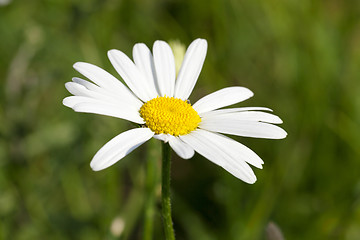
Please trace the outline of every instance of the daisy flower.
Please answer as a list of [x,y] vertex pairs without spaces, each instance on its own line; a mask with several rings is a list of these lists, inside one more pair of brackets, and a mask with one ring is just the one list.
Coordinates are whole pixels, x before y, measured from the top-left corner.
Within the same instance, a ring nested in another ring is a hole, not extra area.
[[109,167],[124,157],[152,137],[168,143],[178,156],[184,159],[189,159],[197,152],[212,162],[220,166],[236,177],[248,183],[256,182],[256,177],[249,164],[258,168],[262,168],[263,160],[248,147],[222,134],[227,134],[248,137],[275,139],[285,138],[287,133],[275,124],[283,123],[279,117],[270,113],[272,109],[261,107],[223,108],[244,101],[254,95],[248,88],[238,86],[221,89],[206,96],[191,105],[188,99],[195,85],[202,68],[207,50],[207,41],[203,39],[196,39],[190,45],[187,50],[177,77],[176,75],[174,55],[169,45],[163,41],[155,41],[152,53],[146,45],[142,43],[135,44],[133,48],[133,61],[122,52],[118,50],[109,50],[108,56],[112,64],[127,86],[106,71],[92,64],[81,62],[74,63],[74,68],[92,82],[76,77],[65,84],[68,91],[75,96],[66,97],[63,101],[64,105],[71,108],[77,112],[93,113],[115,117],[133,122],[142,126],[119,134],[104,145],[94,156],[90,165],[93,170],[98,171]]

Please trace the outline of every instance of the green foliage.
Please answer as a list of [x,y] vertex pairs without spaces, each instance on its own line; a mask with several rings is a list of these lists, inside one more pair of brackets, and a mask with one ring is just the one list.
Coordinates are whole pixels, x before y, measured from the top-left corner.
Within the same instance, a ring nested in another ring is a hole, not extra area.
[[[198,155],[190,160],[183,160],[174,155],[172,167],[173,215],[177,239],[215,240],[266,239],[265,229],[280,229],[286,239],[343,239],[354,240],[360,238],[360,45],[360,1],[332,1],[292,0],[263,1],[177,0],[70,1],[58,0],[20,1],[0,5],[0,212],[0,239],[87,239],[141,239],[145,225],[154,227],[154,239],[163,239],[160,216],[157,204],[153,223],[144,220],[145,212],[147,217],[153,215],[144,209],[150,194],[155,194],[155,202],[159,202],[160,145],[152,142],[141,147],[112,167],[100,172],[93,172],[88,164],[97,150],[110,139],[131,126],[122,120],[96,115],[75,113],[60,103],[69,94],[63,84],[78,75],[71,67],[77,60],[95,64],[118,76],[105,55],[108,49],[119,49],[130,55],[132,46],[137,42],[145,42],[149,47],[157,39],[178,40],[187,45],[195,38],[202,37],[208,40],[209,48],[204,67],[191,98],[192,102],[213,91],[227,86],[240,85],[250,88],[256,95],[239,106],[268,106],[285,121],[282,126],[289,134],[285,140],[274,141],[257,139],[236,138],[259,154],[265,161],[264,170],[255,170],[259,180],[253,185],[247,185]],[[151,172],[147,170],[147,154],[157,159],[152,165]],[[154,188],[148,184],[149,179],[158,185]]]

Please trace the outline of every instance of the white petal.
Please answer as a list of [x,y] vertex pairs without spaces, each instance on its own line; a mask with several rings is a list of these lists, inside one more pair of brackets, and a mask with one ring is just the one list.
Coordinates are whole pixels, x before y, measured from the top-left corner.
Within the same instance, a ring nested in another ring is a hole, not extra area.
[[103,146],[95,155],[92,160],[90,164],[91,168],[95,171],[98,171],[106,168],[112,165],[127,155],[142,144],[150,139],[154,134],[150,129],[146,128],[137,128],[122,133],[112,139]]
[[[73,77],[72,80],[74,82],[84,86],[85,87],[90,90],[93,91],[97,92],[106,91],[106,90],[88,81],[77,77]],[[107,93],[109,93],[108,91]],[[112,91],[111,93],[113,93]]]
[[157,134],[159,135],[154,135],[153,137],[158,140],[162,141],[166,143],[170,140],[170,136],[172,135],[166,134]]
[[140,109],[141,105],[134,105],[136,104],[130,101],[127,101],[127,99],[122,99],[118,97],[115,97],[111,94],[101,93],[89,90],[84,86],[78,83],[74,82],[66,82],[65,86],[69,92],[76,96],[82,96],[91,98],[103,101],[113,105],[126,106],[126,108],[136,110]]
[[76,105],[80,103],[88,102],[93,103],[103,103],[102,101],[98,100],[83,96],[71,96],[63,99],[63,105],[67,106],[68,107],[72,108]]
[[267,123],[251,121],[239,120],[231,120],[227,119],[225,120],[213,119],[209,118],[204,121],[200,121],[199,128],[201,128],[210,131],[246,137],[262,138],[275,139],[281,139],[286,137],[287,133],[281,128],[275,125]]
[[73,66],[76,70],[89,79],[102,88],[114,93],[115,94],[120,95],[132,102],[136,103],[140,102],[128,88],[124,85],[116,78],[104,70],[94,65],[87,63],[82,62],[78,62],[73,65]]
[[258,168],[262,169],[262,164],[264,164],[263,160],[253,151],[249,148],[242,144],[228,137],[221,134],[215,133],[213,133],[217,135],[217,138],[221,138],[221,142],[222,140],[225,144],[226,142],[226,147],[229,148],[228,152],[233,154],[235,159],[241,159],[254,166]]
[[202,117],[208,117],[210,116],[217,115],[220,113],[231,113],[235,112],[252,111],[271,111],[272,113],[272,109],[264,107],[243,107],[239,108],[229,108],[216,110],[203,113],[199,114],[201,118]]
[[165,96],[173,97],[174,93],[175,79],[176,75],[175,66],[175,62],[173,53],[170,47],[166,42],[157,40],[154,44],[153,47],[154,62],[159,89],[161,96]]
[[183,100],[187,100],[189,97],[195,85],[202,68],[206,56],[207,48],[207,41],[203,39],[195,39],[190,45],[187,50],[181,67],[176,81],[175,91],[174,96]]
[[270,123],[281,124],[282,120],[277,116],[276,115],[264,112],[254,111],[233,112],[227,113],[222,112],[224,111],[219,110],[217,111],[212,111],[213,115],[209,116],[202,117],[202,121],[210,121],[208,122],[214,121],[218,122],[219,121],[223,122],[232,121],[258,121]]
[[139,70],[142,72],[146,79],[147,86],[146,84],[142,87],[147,87],[150,95],[154,98],[155,98],[160,95],[158,90],[156,86],[157,83],[153,57],[150,50],[149,49],[146,45],[142,43],[139,43],[134,45],[133,50],[133,55],[134,61]]
[[107,101],[113,104],[125,105],[134,109],[138,110],[143,104],[141,101],[135,98],[128,98],[125,94],[125,96],[118,93],[116,94],[112,91],[100,87],[94,84],[82,79],[74,77],[76,78],[72,78],[73,82],[69,82],[65,84],[66,87],[71,94],[78,96],[85,96],[100,100]]
[[193,156],[195,152],[194,151],[188,144],[184,142],[180,139],[179,138],[174,136],[170,136],[169,145],[170,143],[171,148],[175,151],[178,156],[184,159],[189,159]]
[[185,142],[190,146],[197,152],[214,163],[222,167],[224,166],[224,160],[223,158],[217,149],[210,146],[209,142],[205,139],[204,140],[200,133],[204,130],[201,130],[197,129],[186,135],[182,135],[178,137]]
[[198,129],[189,134],[181,136],[180,135],[180,139],[187,143],[197,152],[216,164],[222,167],[230,173],[236,177],[248,183],[253,183],[256,181],[256,177],[253,171],[244,160],[240,159],[238,155],[234,151],[231,144],[229,144],[228,139],[224,138],[220,135],[202,130]]
[[[142,106],[142,102],[139,100],[135,101],[131,101],[131,100],[125,97],[120,95],[116,95],[106,89],[101,88],[87,81],[83,80],[79,78],[73,78],[73,82],[67,82],[65,85],[66,89],[71,93],[76,96],[82,96],[99,100],[103,102],[108,103],[112,105],[119,106],[120,109],[124,109],[123,108],[135,111],[139,111],[140,107]],[[73,106],[68,106],[71,107]]]
[[66,89],[72,94],[76,96],[89,96],[88,92],[89,90],[84,86],[80,84],[73,82],[66,82],[65,85]]
[[64,99],[63,102],[64,105],[74,109],[74,111],[79,112],[92,113],[109,116],[115,117],[131,121],[140,124],[144,124],[143,120],[140,116],[139,112],[125,105],[121,105],[117,104],[116,105],[96,99],[91,98],[82,96],[71,96]]
[[83,103],[74,106],[73,110],[77,112],[92,113],[115,117],[133,122],[140,124],[144,124],[145,122],[144,121],[137,112],[126,112],[116,108],[115,107],[104,104]]
[[253,94],[249,89],[242,87],[229,87],[217,91],[210,94],[202,98],[196,102],[193,106],[193,107],[197,112],[198,114],[214,110],[223,107],[231,105],[245,100],[253,96]]
[[108,51],[108,56],[113,66],[129,87],[135,94],[138,97],[145,102],[153,98],[153,96],[149,90],[148,83],[149,83],[144,76],[138,69],[128,56],[122,52],[118,50],[113,49],[113,50]]

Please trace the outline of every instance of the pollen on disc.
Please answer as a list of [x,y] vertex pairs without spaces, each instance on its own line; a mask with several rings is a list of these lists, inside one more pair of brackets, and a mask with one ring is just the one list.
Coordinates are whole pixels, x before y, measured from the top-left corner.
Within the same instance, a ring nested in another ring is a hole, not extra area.
[[171,97],[157,97],[143,104],[143,105],[140,109],[140,115],[144,120],[147,127],[157,134],[170,134],[176,136],[185,135],[196,129],[200,122],[201,122],[201,118],[188,102],[183,100]]

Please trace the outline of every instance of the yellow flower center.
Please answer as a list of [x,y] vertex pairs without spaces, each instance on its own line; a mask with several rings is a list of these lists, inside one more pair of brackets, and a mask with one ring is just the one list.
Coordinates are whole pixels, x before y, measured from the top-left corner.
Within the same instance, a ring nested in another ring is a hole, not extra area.
[[147,127],[157,134],[170,134],[176,136],[185,135],[196,129],[201,120],[198,114],[187,101],[183,101],[183,100],[172,97],[168,97],[158,97],[151,100],[143,104],[143,105],[140,109],[140,115],[144,120]]

